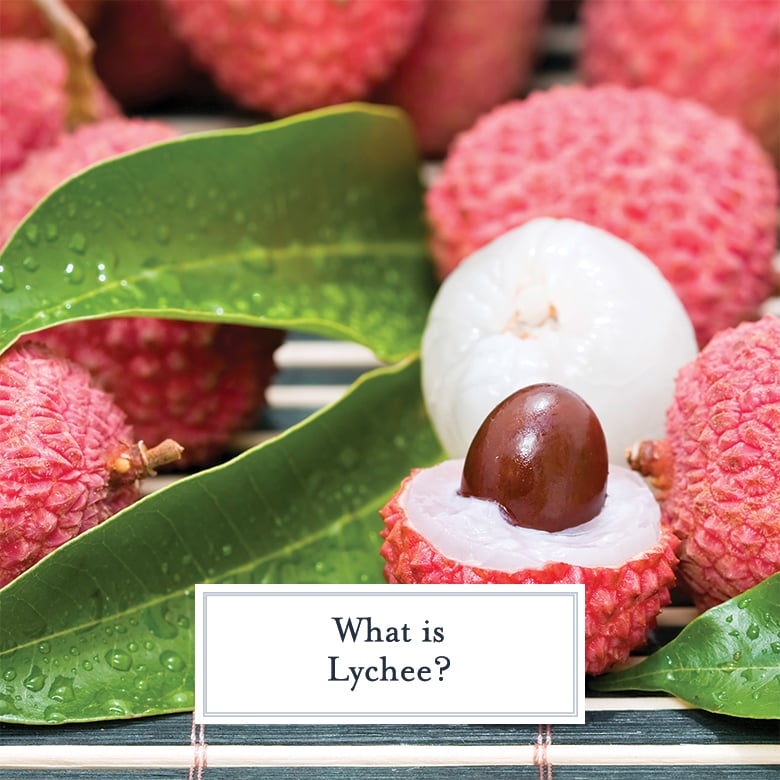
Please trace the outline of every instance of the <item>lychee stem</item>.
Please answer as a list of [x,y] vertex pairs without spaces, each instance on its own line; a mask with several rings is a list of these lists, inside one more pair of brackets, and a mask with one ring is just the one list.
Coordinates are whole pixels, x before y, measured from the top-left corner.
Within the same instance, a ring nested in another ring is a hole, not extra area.
[[643,476],[649,477],[659,501],[664,501],[671,487],[673,471],[673,453],[669,442],[665,439],[654,441],[641,441],[636,444],[625,453],[629,466]]
[[114,486],[131,483],[155,475],[157,468],[176,461],[180,458],[183,452],[183,447],[172,439],[166,439],[154,447],[148,449],[142,440],[133,445],[114,460],[109,467],[109,483]]
[[53,37],[56,41],[66,61],[67,67],[65,90],[68,97],[65,121],[68,129],[73,130],[80,125],[95,121],[99,115],[96,97],[97,93],[98,80],[93,67],[94,42],[85,26],[72,10],[61,0],[33,0],[48,22]]

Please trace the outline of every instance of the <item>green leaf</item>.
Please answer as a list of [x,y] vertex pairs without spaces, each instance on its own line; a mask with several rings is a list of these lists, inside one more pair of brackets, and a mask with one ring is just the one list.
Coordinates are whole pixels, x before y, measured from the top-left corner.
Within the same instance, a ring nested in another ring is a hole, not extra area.
[[251,128],[220,131],[177,139],[98,164],[69,180],[48,196],[22,224],[0,254],[0,351],[22,334],[69,320],[116,315],[145,315],[275,326],[353,340],[371,348],[378,356],[391,362],[416,351],[435,285],[426,249],[418,155],[411,126],[402,111],[358,104],[330,108]]
[[382,583],[380,508],[412,468],[432,464],[444,457],[426,416],[420,390],[419,361],[413,359],[364,375],[344,398],[268,443],[242,454],[227,464],[179,481],[149,496],[55,551],[0,591],[0,720],[33,724],[111,719],[192,709],[194,701],[194,584],[199,583]]
[[708,711],[746,718],[778,718],[780,697],[780,573],[776,573],[748,591],[701,614],[688,624],[677,637],[637,665],[593,680],[589,684],[597,691],[639,690],[667,692]]

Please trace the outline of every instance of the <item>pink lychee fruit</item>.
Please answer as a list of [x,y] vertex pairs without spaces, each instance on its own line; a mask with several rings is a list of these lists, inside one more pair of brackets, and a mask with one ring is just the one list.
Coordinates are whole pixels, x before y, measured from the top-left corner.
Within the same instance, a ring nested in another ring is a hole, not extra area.
[[409,46],[422,17],[424,6],[422,0],[272,0],[213,0],[209,2],[191,2],[187,0],[165,0],[176,28],[198,59],[225,93],[246,108],[279,116],[367,97],[373,87],[386,77]]
[[53,550],[133,503],[140,497],[139,480],[154,473],[156,466],[180,455],[180,447],[170,440],[148,450],[143,443],[137,443],[123,413],[108,394],[96,387],[87,371],[73,362],[55,357],[42,345],[28,344],[12,346],[0,359],[0,588]]
[[648,2],[644,0],[585,0],[581,13],[583,36],[580,73],[587,83],[616,83],[631,87],[650,86],[675,96],[693,98],[718,112],[741,120],[759,139],[780,166],[780,4],[775,0],[676,0],[672,2]]
[[174,34],[170,20],[161,0],[113,0],[107,4],[93,33],[95,44],[94,62],[96,73],[113,97],[127,110],[136,110],[185,93],[189,88],[190,80],[195,78],[195,70],[186,45]]
[[428,156],[437,157],[443,154],[455,134],[466,129],[483,113],[519,94],[528,81],[536,53],[546,2],[542,0],[439,0],[429,4],[420,29],[412,46],[376,95],[378,100],[400,106],[411,116],[422,151]]
[[[0,38],[0,150],[0,174],[4,174],[19,167],[31,151],[51,146],[66,128],[66,114],[68,98],[65,88],[67,65],[56,44],[49,40],[27,40],[20,38]],[[118,108],[101,85],[96,92],[97,116],[105,118],[119,114]]]
[[769,314],[757,321],[744,323],[716,334],[695,360],[679,371],[674,398],[668,410],[666,437],[659,441],[638,443],[630,454],[630,462],[640,473],[651,477],[659,491],[663,521],[681,539],[679,575],[700,611],[740,594],[780,570],[780,356],[780,319]]
[[[139,436],[150,442],[166,436],[176,438],[186,450],[177,467],[206,464],[223,452],[231,437],[254,422],[274,370],[273,353],[283,335],[277,330],[225,324],[139,317],[81,321],[59,325],[29,336],[48,345],[58,353],[86,365],[103,388],[116,393],[118,401]],[[30,155],[24,165],[0,180],[0,199],[4,207],[0,217],[0,246],[7,240],[27,213],[59,183],[94,163],[176,136],[174,129],[162,123],[138,119],[113,119],[83,126],[71,134],[63,134],[55,146]]]
[[628,468],[608,464],[604,434],[591,408],[579,396],[560,386],[545,383],[522,388],[497,405],[477,432],[465,459],[448,460],[429,468],[413,470],[382,510],[384,574],[390,584],[510,584],[585,584],[585,666],[587,674],[599,674],[627,658],[632,650],[646,643],[660,610],[668,603],[675,576],[677,538],[661,524],[659,504],[645,482]]
[[[1,0],[0,5],[0,37],[42,38],[49,35],[50,29],[48,22],[33,0]],[[88,27],[92,26],[99,16],[103,6],[103,0],[64,0],[64,4]]]
[[755,139],[736,122],[692,101],[674,98],[649,88],[632,89],[608,85],[596,87],[562,86],[531,94],[527,99],[509,102],[486,114],[453,142],[440,175],[426,193],[426,209],[431,231],[431,249],[441,277],[477,248],[518,225],[543,216],[575,219],[601,228],[629,242],[650,258],[671,284],[693,321],[700,346],[719,330],[754,316],[772,289],[772,261],[777,241],[778,180],[774,165]]

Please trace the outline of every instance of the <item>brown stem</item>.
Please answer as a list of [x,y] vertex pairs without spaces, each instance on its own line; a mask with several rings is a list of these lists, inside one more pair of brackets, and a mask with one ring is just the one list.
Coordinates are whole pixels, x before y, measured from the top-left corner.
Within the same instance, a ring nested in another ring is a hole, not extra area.
[[666,439],[655,441],[641,441],[627,451],[626,455],[629,466],[643,476],[649,477],[652,485],[656,492],[658,500],[663,501],[667,496],[672,484],[674,459],[670,444]]
[[177,461],[183,453],[183,447],[171,439],[166,439],[154,447],[148,449],[141,440],[130,447],[116,458],[109,466],[109,481],[112,486],[126,484],[155,475],[157,468]]
[[98,82],[93,66],[94,43],[86,27],[70,8],[61,0],[33,0],[48,22],[51,32],[66,60],[67,70],[65,89],[68,99],[66,111],[66,126],[70,131],[83,124],[95,121],[99,115],[97,102]]

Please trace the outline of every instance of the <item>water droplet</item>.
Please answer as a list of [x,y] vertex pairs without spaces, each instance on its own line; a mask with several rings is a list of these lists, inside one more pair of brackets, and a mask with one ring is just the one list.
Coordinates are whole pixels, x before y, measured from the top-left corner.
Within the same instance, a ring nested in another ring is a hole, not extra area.
[[65,269],[65,277],[68,282],[72,284],[80,284],[84,278],[84,273],[82,268],[70,262]]
[[772,651],[776,653],[780,653],[780,642],[771,642],[769,647],[773,650]]
[[190,625],[189,619],[185,616],[180,616],[176,622],[179,627],[183,629],[188,629]]
[[232,546],[228,544],[222,546],[222,552],[223,556],[227,557],[231,555],[232,553]]
[[51,647],[49,641],[43,641],[39,643],[38,648],[39,652],[43,654],[47,654],[51,652]]
[[729,623],[733,622],[733,615],[728,615],[725,620],[728,624]]
[[181,671],[185,666],[183,659],[174,651],[164,651],[159,658],[161,665],[168,670],[174,672]]
[[48,695],[50,699],[59,702],[65,702],[73,700],[74,694],[72,686],[73,679],[61,676],[57,676],[54,680],[49,690]]
[[109,714],[123,716],[129,714],[130,709],[127,703],[120,699],[110,699],[104,702],[105,711]]
[[144,642],[144,649],[147,650],[152,650],[154,647],[154,643],[148,640]]
[[136,642],[130,642],[127,646],[128,651],[132,653],[132,652],[136,652],[139,648]]
[[738,601],[737,605],[739,609],[744,609],[749,606],[752,600],[750,597],[745,597]]
[[4,266],[0,266],[0,290],[7,292],[11,292],[15,289],[16,285],[15,275],[10,268]]
[[94,667],[93,666],[92,662],[88,661],[90,660],[86,660],[81,663],[82,668],[86,671],[92,671]]
[[68,246],[70,250],[79,254],[83,254],[85,252],[87,245],[87,240],[83,233],[77,232],[71,236]]
[[735,651],[733,655],[733,659],[736,663],[737,662],[741,659],[742,654],[741,651]]
[[23,681],[24,687],[33,692],[38,692],[43,689],[46,681],[46,677],[38,666],[33,666],[30,673]]
[[10,682],[13,681],[16,677],[17,676],[15,671],[13,670],[8,670],[3,674],[3,678],[6,682]]
[[175,707],[188,709],[192,707],[194,702],[194,695],[190,692],[183,691],[173,694],[170,698],[170,703]]
[[51,723],[61,723],[66,720],[66,716],[56,708],[52,706],[47,708],[44,712],[44,718],[46,722]]
[[27,224],[24,229],[24,234],[27,240],[30,245],[35,246],[39,243],[40,235],[38,226],[34,224]]
[[121,650],[114,648],[106,653],[105,658],[106,662],[113,668],[120,671],[128,671],[132,665],[132,657],[127,653]]
[[746,634],[749,639],[753,640],[758,638],[760,634],[760,630],[759,626],[755,624],[751,624],[746,631]]
[[57,225],[52,223],[48,223],[45,228],[45,234],[47,241],[51,242],[56,240],[59,236],[59,231]]

